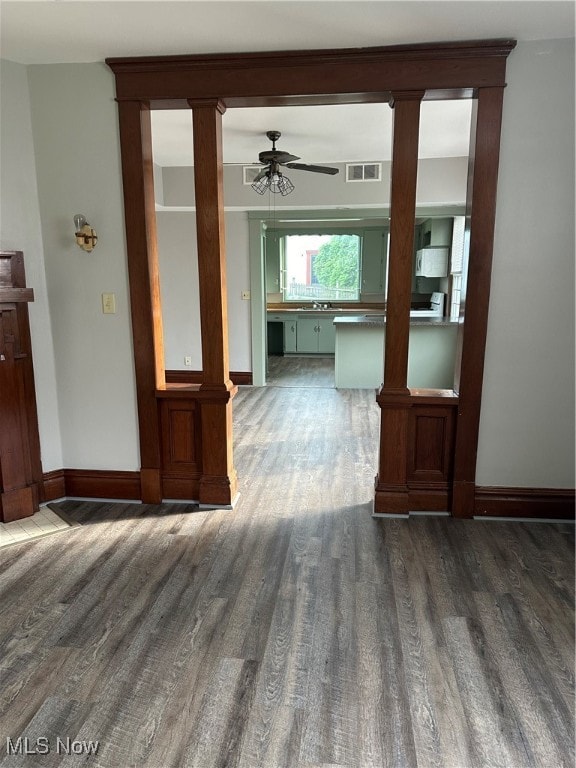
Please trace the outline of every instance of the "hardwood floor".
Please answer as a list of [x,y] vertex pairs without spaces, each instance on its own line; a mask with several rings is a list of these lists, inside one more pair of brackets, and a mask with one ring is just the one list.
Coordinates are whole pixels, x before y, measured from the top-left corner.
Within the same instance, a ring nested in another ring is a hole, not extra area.
[[268,356],[267,384],[271,386],[292,387],[335,387],[334,357]]
[[[375,519],[370,516],[379,419],[372,391],[271,387],[239,389],[235,412],[236,461],[243,495],[235,511],[198,511],[194,505],[153,506],[69,501],[61,506],[82,526],[63,537],[50,537],[10,547],[0,553],[0,765],[7,767],[97,766],[103,768],[233,767],[238,768],[560,768],[574,765],[574,538],[572,525],[452,520],[447,518]],[[57,754],[58,739],[99,741],[97,755]],[[50,754],[10,755],[7,750],[21,736],[31,750],[49,738]]]

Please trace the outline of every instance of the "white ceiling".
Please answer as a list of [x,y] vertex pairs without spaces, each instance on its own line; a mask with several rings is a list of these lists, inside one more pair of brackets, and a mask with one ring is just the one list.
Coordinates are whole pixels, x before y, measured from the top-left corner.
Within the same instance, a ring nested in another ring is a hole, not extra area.
[[[271,149],[271,143],[265,134],[267,130],[280,130],[282,135],[276,147],[301,157],[307,163],[328,163],[390,160],[391,156],[392,113],[387,104],[361,104],[353,105],[228,109],[223,117],[223,141],[224,163],[257,164],[259,151]],[[437,102],[430,101],[422,104],[420,157],[467,156],[468,150],[471,101]],[[192,165],[192,135],[191,112],[187,111],[157,111],[152,113],[153,143],[154,161],[161,166]]]
[[[444,0],[396,0],[251,0],[171,1],[111,0],[0,0],[0,51],[3,58],[26,64],[97,62],[109,57],[350,47],[489,38],[550,39],[574,36],[574,1],[545,0]],[[386,105],[230,109],[224,116],[224,161],[230,163],[256,163],[258,152],[271,146],[265,135],[266,129],[282,131],[278,147],[301,157],[304,162],[319,163],[390,159],[391,112]],[[469,105],[464,103],[428,102],[422,106],[421,157],[457,156],[467,153]],[[154,159],[161,165],[191,164],[191,112],[155,112],[154,117]]]
[[434,41],[513,37],[519,40],[563,38],[574,36],[574,2],[546,0],[443,0],[405,0],[401,2],[386,0],[268,0],[152,1],[61,0],[3,0],[0,4],[2,57],[25,64],[103,61],[106,57],[220,52],[308,49],[385,45]]

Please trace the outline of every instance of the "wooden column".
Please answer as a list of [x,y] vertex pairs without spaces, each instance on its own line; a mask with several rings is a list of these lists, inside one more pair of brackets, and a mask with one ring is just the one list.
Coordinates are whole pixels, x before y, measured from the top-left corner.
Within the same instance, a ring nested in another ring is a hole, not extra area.
[[391,103],[394,109],[391,185],[390,245],[386,310],[386,349],[384,375],[384,390],[388,393],[408,394],[407,379],[410,313],[414,244],[420,105],[424,92],[394,93]]
[[225,234],[223,193],[222,116],[226,106],[218,99],[188,101],[193,111],[194,167],[201,328],[202,336],[203,379],[200,389],[200,410],[202,445],[202,472],[199,489],[200,503],[230,505],[236,496],[237,483],[232,454],[232,398],[237,390],[230,380],[229,367]]
[[164,359],[156,228],[150,114],[149,106],[139,101],[120,101],[118,105],[122,162],[126,240],[130,286],[132,326],[136,377],[141,466],[141,499],[147,503],[159,503],[162,499],[161,475],[160,434],[155,390],[164,385]]
[[469,167],[469,180],[467,202],[470,230],[470,242],[468,276],[463,325],[460,329],[459,346],[462,350],[459,381],[459,402],[456,438],[452,513],[456,517],[471,517],[474,513],[475,480],[485,347],[486,341],[494,233],[503,95],[503,87],[479,88],[473,112]]
[[386,349],[383,387],[377,398],[381,411],[381,428],[378,472],[375,489],[375,513],[406,513],[408,509],[408,435],[410,402],[407,381],[410,311],[416,201],[420,104],[424,91],[393,92],[391,103],[394,109],[390,221],[390,244],[387,301],[386,308]]

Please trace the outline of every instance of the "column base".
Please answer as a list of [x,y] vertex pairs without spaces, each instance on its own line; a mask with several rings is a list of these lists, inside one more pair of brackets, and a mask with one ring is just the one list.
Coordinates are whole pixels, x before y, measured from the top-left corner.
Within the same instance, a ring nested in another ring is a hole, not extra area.
[[209,506],[217,508],[224,507],[232,507],[238,494],[237,489],[237,478],[235,470],[228,476],[221,476],[203,475],[200,480],[199,491],[199,501],[202,506]]
[[35,501],[35,494],[31,486],[27,486],[22,488],[5,491],[0,494],[0,511],[1,521],[6,523],[32,516],[38,509],[38,505]]

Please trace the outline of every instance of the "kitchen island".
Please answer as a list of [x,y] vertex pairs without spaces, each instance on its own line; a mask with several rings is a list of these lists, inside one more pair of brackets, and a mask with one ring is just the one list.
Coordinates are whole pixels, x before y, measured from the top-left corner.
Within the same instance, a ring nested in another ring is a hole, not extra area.
[[[385,315],[358,315],[335,317],[335,388],[377,388],[383,383],[386,320]],[[458,322],[445,318],[428,318],[410,317],[408,370],[408,388],[453,389]]]

